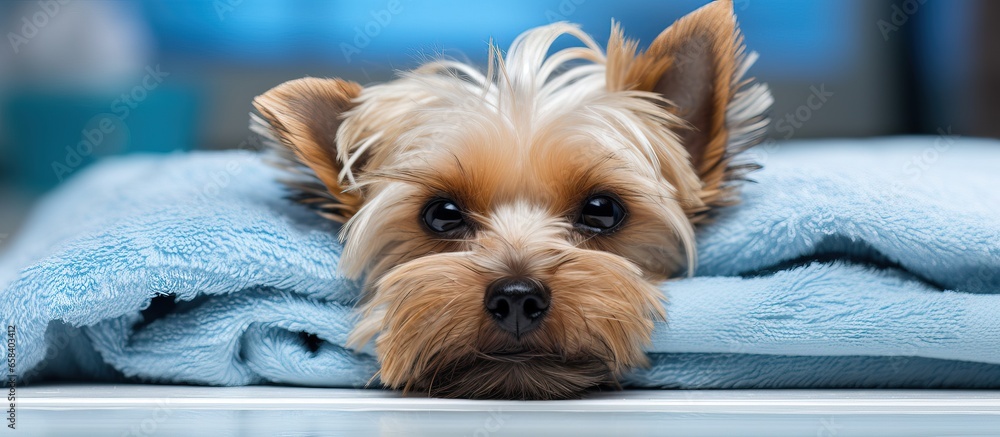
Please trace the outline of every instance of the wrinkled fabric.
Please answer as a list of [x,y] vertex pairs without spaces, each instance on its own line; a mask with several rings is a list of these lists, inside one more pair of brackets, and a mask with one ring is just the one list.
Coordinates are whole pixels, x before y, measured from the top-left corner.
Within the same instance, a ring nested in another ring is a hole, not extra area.
[[[627,386],[657,388],[877,387],[1000,387],[1000,142],[939,137],[790,143],[753,152],[765,165],[743,189],[743,203],[720,211],[714,221],[698,230],[698,264],[695,277],[672,280],[663,285],[668,319],[657,325],[649,351],[652,364],[625,377]],[[219,385],[275,383],[315,386],[360,387],[372,381],[379,365],[369,353],[345,349],[360,285],[336,274],[341,251],[336,226],[288,200],[275,171],[253,153],[233,151],[114,158],[95,165],[46,198],[31,215],[23,231],[0,258],[0,321],[15,330],[18,373],[28,380],[122,380]]]

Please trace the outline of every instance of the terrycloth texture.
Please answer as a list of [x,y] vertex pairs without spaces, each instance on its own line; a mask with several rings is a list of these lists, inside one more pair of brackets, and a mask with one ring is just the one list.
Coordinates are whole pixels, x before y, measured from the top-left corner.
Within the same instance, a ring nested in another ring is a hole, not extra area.
[[[666,283],[668,323],[658,325],[651,347],[653,368],[634,372],[627,382],[640,387],[1000,387],[1000,143],[948,138],[900,138],[888,140],[796,144],[757,152],[766,166],[745,189],[744,204],[724,210],[716,222],[700,231],[698,277]],[[272,382],[309,385],[356,386],[367,383],[377,368],[372,357],[343,349],[358,288],[334,273],[340,252],[334,226],[283,199],[276,172],[245,151],[113,159],[88,170],[41,204],[16,242],[0,260],[0,322],[16,327],[18,371],[37,378],[121,379],[232,385]]]

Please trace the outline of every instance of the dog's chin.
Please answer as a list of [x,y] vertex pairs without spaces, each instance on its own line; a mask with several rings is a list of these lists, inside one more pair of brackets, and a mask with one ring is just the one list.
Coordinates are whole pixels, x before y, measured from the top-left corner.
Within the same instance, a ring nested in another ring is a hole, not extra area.
[[441,364],[410,381],[408,385],[415,391],[438,397],[483,399],[548,400],[580,398],[588,389],[605,386],[618,388],[618,382],[606,362],[593,356],[565,357],[554,355],[542,355],[530,352],[503,352],[499,353],[471,355]]

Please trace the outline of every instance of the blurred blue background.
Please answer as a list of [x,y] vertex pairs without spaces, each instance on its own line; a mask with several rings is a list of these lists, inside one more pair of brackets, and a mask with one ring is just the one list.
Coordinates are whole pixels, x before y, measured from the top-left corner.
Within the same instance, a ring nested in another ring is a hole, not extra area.
[[[491,39],[504,48],[524,29],[560,20],[576,22],[600,41],[606,41],[613,19],[620,21],[628,34],[646,44],[676,19],[704,4],[706,0],[511,0],[499,2],[384,0],[342,1],[296,0],[24,0],[0,2],[0,26],[5,40],[0,45],[0,238],[13,233],[35,199],[98,158],[115,154],[246,147],[248,114],[253,97],[284,81],[304,76],[338,76],[365,83],[382,81],[427,59],[441,54],[482,63]],[[734,0],[734,4],[748,46],[762,55],[752,74],[769,83],[776,98],[773,116],[788,121],[772,129],[774,139],[908,134],[999,136],[1000,92],[992,79],[1000,69],[1000,55],[991,48],[1000,38],[992,23],[1000,16],[1000,6],[987,0]],[[832,94],[819,109],[802,109],[816,89]]]

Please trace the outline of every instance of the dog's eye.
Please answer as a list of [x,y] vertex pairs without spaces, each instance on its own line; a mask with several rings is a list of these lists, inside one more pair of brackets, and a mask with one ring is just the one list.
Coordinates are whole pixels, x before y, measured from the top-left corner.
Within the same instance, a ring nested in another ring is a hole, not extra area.
[[626,216],[626,212],[624,206],[616,199],[607,195],[596,195],[587,199],[583,205],[579,219],[577,224],[589,231],[594,232],[606,232],[614,230],[620,225]]
[[435,232],[442,233],[451,231],[463,225],[464,223],[464,218],[461,210],[455,202],[444,199],[437,199],[430,202],[425,208],[422,215],[424,222],[429,229]]

